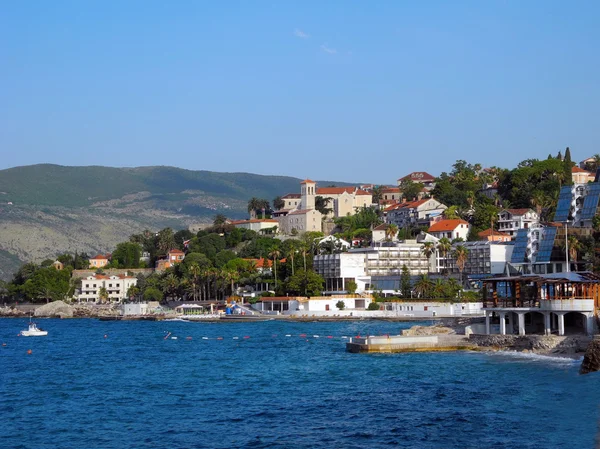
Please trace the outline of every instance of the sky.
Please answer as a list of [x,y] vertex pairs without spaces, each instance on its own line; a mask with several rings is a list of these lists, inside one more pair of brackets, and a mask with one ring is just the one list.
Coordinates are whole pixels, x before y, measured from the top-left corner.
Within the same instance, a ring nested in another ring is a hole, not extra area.
[[248,1],[56,1],[48,2],[0,2],[0,169],[29,164],[132,166],[169,165],[190,169],[279,175],[352,182],[392,183],[412,171],[426,171],[436,176],[448,170],[457,159],[510,168],[525,158],[544,158],[570,146],[574,161],[600,152],[600,26],[600,1],[526,1]]

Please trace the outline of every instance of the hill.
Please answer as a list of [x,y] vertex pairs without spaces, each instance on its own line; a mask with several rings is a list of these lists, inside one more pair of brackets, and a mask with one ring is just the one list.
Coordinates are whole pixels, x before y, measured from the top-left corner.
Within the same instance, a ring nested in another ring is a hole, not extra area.
[[[0,279],[8,279],[21,262],[40,261],[66,251],[83,251],[89,254],[110,251],[117,243],[127,239],[129,235],[145,229],[157,230],[167,226],[177,229],[210,223],[215,214],[222,213],[231,218],[247,217],[247,202],[252,196],[271,200],[276,196],[299,191],[300,179],[283,176],[268,176],[245,173],[226,173],[189,170],[165,166],[126,168],[96,166],[80,167],[40,164],[0,170]],[[346,183],[319,181],[321,185],[349,185]]]

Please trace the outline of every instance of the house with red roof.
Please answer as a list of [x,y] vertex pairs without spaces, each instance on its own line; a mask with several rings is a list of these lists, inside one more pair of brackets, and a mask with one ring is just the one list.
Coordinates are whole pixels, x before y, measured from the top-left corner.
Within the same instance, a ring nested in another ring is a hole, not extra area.
[[537,212],[529,208],[521,208],[519,209],[504,209],[498,213],[498,230],[505,233],[509,234],[511,237],[516,236],[517,230],[530,228],[533,224],[539,224],[540,218]]
[[433,198],[427,198],[420,200],[400,203],[389,206],[384,211],[386,223],[394,224],[400,228],[419,226],[429,226],[430,222],[436,217],[441,216],[448,207]]
[[469,223],[461,219],[443,219],[436,223],[435,223],[429,228],[428,233],[439,239],[443,238],[447,238],[450,240],[454,240],[460,238],[466,241],[471,227]]
[[110,255],[107,255],[99,254],[94,257],[89,259],[89,267],[92,268],[101,268],[105,266],[109,263]]
[[586,170],[576,166],[572,167],[572,182],[575,184],[586,184],[589,182],[595,182],[595,173]]
[[513,239],[509,234],[496,230],[492,228],[489,228],[485,230],[478,233],[479,240],[487,241],[492,242],[509,242]]
[[430,191],[435,187],[435,177],[428,173],[423,171],[419,171],[417,172],[413,172],[405,176],[398,179],[397,182],[398,186],[400,186],[402,182],[407,179],[411,180],[413,182],[423,183],[425,190]]
[[[127,296],[130,287],[137,285],[137,278],[133,276],[121,275],[102,275],[96,274],[85,277],[81,281],[81,286],[77,297],[79,302],[122,302]],[[101,288],[105,289],[106,297],[101,298]]]
[[302,233],[309,231],[323,231],[323,215],[315,207],[316,196],[319,196],[328,200],[327,208],[331,209],[326,218],[340,217],[355,214],[358,209],[372,204],[372,192],[353,186],[341,187],[329,187],[317,188],[316,182],[309,179],[300,182],[300,194],[288,194],[283,197],[284,207],[274,212],[273,216],[277,221],[279,225],[278,231],[284,234]]

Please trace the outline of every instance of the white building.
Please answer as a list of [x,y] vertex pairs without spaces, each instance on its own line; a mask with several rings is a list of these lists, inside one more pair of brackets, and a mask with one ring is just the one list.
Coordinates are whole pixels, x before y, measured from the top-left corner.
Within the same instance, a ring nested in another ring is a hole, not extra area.
[[96,274],[85,277],[81,281],[81,288],[77,299],[81,302],[100,302],[100,289],[105,288],[107,292],[108,301],[113,302],[120,302],[127,297],[127,293],[130,287],[137,284],[137,277],[122,275],[113,275],[109,276]]
[[[360,296],[356,295],[332,295],[334,296],[312,297],[261,297],[260,301],[252,306],[254,309],[266,314],[277,314],[301,316],[329,316],[343,312],[346,315],[352,314],[353,311],[364,311],[372,301],[372,297],[369,295]],[[338,304],[341,301],[344,305],[343,309],[338,308]]]
[[442,214],[448,207],[433,198],[430,198],[395,204],[385,209],[386,215],[386,223],[394,224],[400,228],[411,226],[425,225],[429,227],[431,219]]
[[251,219],[247,220],[240,220],[231,222],[231,224],[237,228],[248,229],[259,233],[264,231],[271,230],[279,226],[278,220],[272,219]]
[[471,227],[469,223],[461,219],[444,219],[435,223],[429,228],[428,233],[439,239],[446,238],[450,240],[461,239],[466,241]]
[[529,228],[533,225],[539,223],[539,215],[532,209],[523,208],[521,209],[507,209],[503,210],[498,213],[498,230],[508,234],[514,237],[519,229],[525,229]]
[[[499,243],[488,241],[474,241],[470,242],[464,242],[456,243],[453,247],[464,246],[467,250],[467,257],[464,268],[463,274],[468,275],[476,275],[487,274],[491,275],[504,274],[508,274],[507,270],[507,266],[510,262],[514,245],[511,244]],[[457,266],[453,251],[450,251],[448,259],[448,269],[450,273],[460,273],[459,267]]]

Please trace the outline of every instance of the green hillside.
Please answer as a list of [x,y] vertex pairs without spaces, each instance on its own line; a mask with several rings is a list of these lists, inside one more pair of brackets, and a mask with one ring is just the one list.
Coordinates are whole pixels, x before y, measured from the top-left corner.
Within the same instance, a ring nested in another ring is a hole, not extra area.
[[[129,168],[118,168],[94,166],[80,167],[71,167],[47,164],[41,164],[0,170],[0,189],[2,200],[11,201],[16,204],[76,207],[87,206],[97,202],[120,198],[126,195],[141,192],[163,195],[190,191],[201,192],[206,195],[234,200],[246,200],[250,197],[255,196],[270,200],[277,195],[299,191],[299,179],[282,176],[265,176],[246,173],[224,173],[204,171],[195,171],[165,166]],[[331,181],[322,181],[321,185],[329,185]],[[348,185],[343,182],[336,185]]]
[[[200,226],[211,222],[216,213],[222,213],[231,218],[247,218],[247,202],[252,196],[272,201],[275,196],[300,192],[300,179],[282,176],[265,176],[246,173],[224,173],[188,170],[172,167],[111,168],[98,166],[72,167],[47,164],[0,169],[0,279],[8,279],[22,262],[44,260],[65,252],[87,252],[91,254],[111,251],[117,243],[125,240],[132,234],[147,229],[157,230],[167,226],[177,229]],[[328,181],[319,181],[320,185],[349,185]]]

